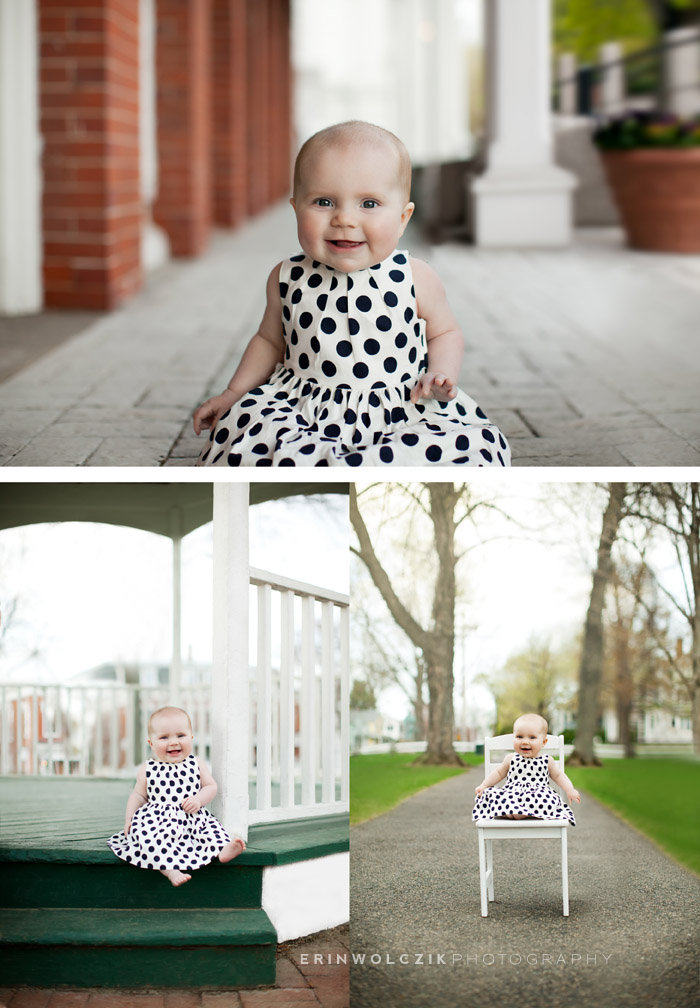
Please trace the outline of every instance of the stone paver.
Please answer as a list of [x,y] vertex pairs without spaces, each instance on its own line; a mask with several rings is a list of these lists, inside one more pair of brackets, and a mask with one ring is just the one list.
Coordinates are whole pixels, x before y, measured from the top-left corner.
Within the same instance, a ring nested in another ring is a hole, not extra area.
[[[310,1008],[349,1008],[349,925],[345,925],[278,946],[276,983],[274,987],[220,991],[182,990],[138,991],[97,989],[61,990],[0,988],[0,1008],[293,1008],[298,1005]],[[317,961],[318,956],[324,960],[320,967]]]
[[[700,465],[700,361],[696,337],[700,282],[700,256],[653,255],[626,250],[618,229],[578,230],[573,247],[559,251],[483,250],[453,242],[428,249],[415,231],[405,241],[414,253],[429,260],[440,274],[465,335],[466,350],[460,383],[502,428],[511,441],[514,466],[691,466]],[[15,466],[189,466],[197,459],[202,443],[192,432],[190,416],[196,405],[225,386],[262,315],[265,279],[274,263],[297,248],[293,214],[285,202],[253,220],[237,232],[217,232],[206,254],[196,261],[171,263],[150,280],[148,288],[122,309],[106,315],[0,384],[0,464]]]
[[477,835],[471,819],[474,791],[482,772],[475,768],[412,797],[387,814],[351,829],[351,908],[353,961],[350,982],[351,1008],[433,1008],[437,1005],[457,1005],[461,1008],[500,1008],[511,1003],[552,1008],[639,1008],[643,1005],[694,1008],[700,1001],[700,879],[676,863],[587,794],[575,809],[577,825],[568,829],[570,917],[563,917],[559,850],[557,840],[494,841],[494,899],[487,918],[480,917]]

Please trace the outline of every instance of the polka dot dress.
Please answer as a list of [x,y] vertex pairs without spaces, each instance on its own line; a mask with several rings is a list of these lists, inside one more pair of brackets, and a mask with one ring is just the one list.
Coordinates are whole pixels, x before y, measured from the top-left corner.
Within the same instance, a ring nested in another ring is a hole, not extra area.
[[420,374],[427,370],[425,321],[417,316],[415,292],[408,252],[396,251],[379,265],[347,274],[300,254],[281,264],[280,283],[285,344],[284,361],[277,365],[268,382],[250,391],[220,418],[201,454],[198,465],[242,466],[423,465],[510,466],[510,451],[505,438],[474,401],[461,391],[449,402],[424,399],[413,405],[408,398]]
[[511,814],[523,814],[545,819],[567,818],[572,825],[576,825],[573,811],[549,785],[548,755],[540,755],[536,757],[525,757],[518,753],[514,753],[504,786],[487,788],[477,799],[472,814],[472,820],[490,819]]
[[197,794],[201,788],[199,770],[196,757],[192,754],[180,763],[168,763],[150,759],[146,765],[147,803],[135,811],[128,836],[121,832],[114,835],[108,840],[108,845],[119,858],[141,868],[191,870],[199,868],[211,862],[231,839],[217,819],[205,807],[190,815],[181,808],[181,802],[188,796]]

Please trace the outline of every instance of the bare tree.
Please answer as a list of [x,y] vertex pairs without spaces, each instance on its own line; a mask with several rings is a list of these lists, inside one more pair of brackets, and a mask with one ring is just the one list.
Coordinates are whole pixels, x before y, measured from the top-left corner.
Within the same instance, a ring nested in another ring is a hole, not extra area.
[[647,693],[661,684],[658,644],[660,640],[667,642],[667,636],[662,624],[664,617],[650,570],[644,560],[636,562],[623,558],[615,562],[615,568],[611,577],[609,613],[606,620],[606,678],[610,685],[610,698],[615,708],[618,726],[617,742],[623,746],[626,759],[636,755],[632,727],[633,712],[643,713]]
[[455,569],[458,558],[455,545],[455,533],[460,524],[483,504],[475,499],[469,486],[450,483],[429,483],[400,487],[406,498],[423,511],[432,524],[434,550],[437,567],[433,585],[429,619],[420,622],[399,596],[376,552],[359,507],[355,486],[351,485],[350,516],[358,541],[358,548],[352,550],[364,563],[392,616],[424,658],[429,700],[427,748],[420,761],[427,764],[462,765],[453,745],[454,721],[453,705],[456,578]]
[[660,579],[655,576],[657,585],[687,625],[691,642],[689,661],[685,661],[681,650],[674,650],[660,640],[658,644],[670,667],[684,686],[690,704],[694,751],[700,756],[700,483],[650,483],[638,485],[630,515],[664,531],[672,545],[683,581],[683,597],[679,598],[664,586]]
[[604,640],[603,625],[603,614],[606,592],[612,569],[611,553],[624,513],[624,504],[627,487],[626,483],[609,483],[608,488],[608,499],[603,518],[597,553],[596,567],[593,576],[588,609],[585,622],[579,670],[579,690],[575,749],[568,761],[584,765],[600,765],[593,753],[593,739],[599,716],[599,698],[602,673]]
[[[353,598],[353,624],[360,629],[364,644],[364,654],[361,660],[363,676],[376,695],[389,685],[397,686],[411,704],[413,723],[413,740],[425,739],[425,705],[423,693],[426,679],[424,658],[421,651],[411,644],[394,621],[380,619],[374,611],[372,615],[362,602]],[[404,639],[400,642],[395,639],[399,634]]]

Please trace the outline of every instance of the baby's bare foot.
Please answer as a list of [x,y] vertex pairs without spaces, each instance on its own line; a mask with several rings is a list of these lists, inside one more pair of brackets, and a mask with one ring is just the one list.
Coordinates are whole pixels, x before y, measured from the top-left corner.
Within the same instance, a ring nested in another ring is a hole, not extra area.
[[170,881],[173,886],[179,886],[187,882],[191,879],[191,875],[176,869],[162,869],[161,872]]
[[225,863],[233,859],[245,850],[245,844],[242,839],[236,838],[225,845],[218,856],[221,862]]

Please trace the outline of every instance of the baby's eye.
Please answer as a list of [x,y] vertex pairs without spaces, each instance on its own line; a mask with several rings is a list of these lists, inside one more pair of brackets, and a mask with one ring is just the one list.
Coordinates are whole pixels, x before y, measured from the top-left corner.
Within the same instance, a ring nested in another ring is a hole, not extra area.
[[328,198],[324,197],[320,197],[315,200],[315,204],[324,207],[328,207],[332,206],[332,201]]
[[361,205],[363,209],[372,209],[376,208],[379,204],[377,200],[371,199],[363,200]]

